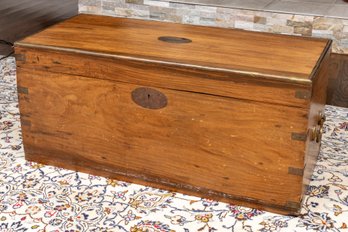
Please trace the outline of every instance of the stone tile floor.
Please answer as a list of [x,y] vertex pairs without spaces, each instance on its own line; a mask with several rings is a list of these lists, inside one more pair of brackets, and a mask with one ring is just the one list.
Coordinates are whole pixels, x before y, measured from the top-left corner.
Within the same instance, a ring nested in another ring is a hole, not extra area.
[[205,232],[223,231],[248,232],[259,231],[263,232],[314,231],[348,231],[348,109],[330,106],[326,107],[327,120],[324,127],[325,131],[323,138],[321,151],[312,180],[305,196],[300,217],[283,216],[262,211],[162,190],[67,170],[25,161],[21,133],[16,84],[16,68],[13,57],[0,61],[0,232],[44,231],[55,232],[93,231],[97,232],[110,231],[153,232],[194,232],[198,231]]

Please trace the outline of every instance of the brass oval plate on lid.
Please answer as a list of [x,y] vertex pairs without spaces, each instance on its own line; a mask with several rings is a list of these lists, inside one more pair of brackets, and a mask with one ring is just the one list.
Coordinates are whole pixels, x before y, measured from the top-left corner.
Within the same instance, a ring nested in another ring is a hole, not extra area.
[[160,36],[162,37],[158,37],[158,40],[165,42],[172,43],[191,43],[192,41],[192,40],[185,38],[180,37],[168,36]]
[[144,108],[151,109],[159,109],[163,108],[167,106],[167,97],[162,93],[161,92],[151,88],[145,87],[139,87],[132,91],[131,96],[132,94],[132,100],[138,105]]

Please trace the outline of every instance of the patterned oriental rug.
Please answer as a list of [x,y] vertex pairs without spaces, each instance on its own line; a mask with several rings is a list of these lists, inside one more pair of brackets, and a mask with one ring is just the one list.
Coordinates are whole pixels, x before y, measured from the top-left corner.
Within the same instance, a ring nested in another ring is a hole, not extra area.
[[348,109],[329,106],[326,107],[327,121],[325,125],[325,133],[323,137],[321,153],[311,182],[305,197],[301,216],[297,217],[283,216],[266,212],[180,194],[114,180],[25,161],[22,142],[16,88],[16,74],[14,58],[8,58],[0,62],[0,232],[45,231],[99,231],[164,232],[185,232],[200,231],[204,232],[223,231],[262,231],[348,231]]

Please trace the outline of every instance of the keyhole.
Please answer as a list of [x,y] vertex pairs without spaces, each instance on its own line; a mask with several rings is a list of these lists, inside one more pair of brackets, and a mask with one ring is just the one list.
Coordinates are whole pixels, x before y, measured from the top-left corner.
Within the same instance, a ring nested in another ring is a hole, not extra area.
[[132,100],[137,104],[142,107],[149,109],[158,109],[163,108],[167,106],[167,99],[165,95],[155,89],[144,87],[139,87],[132,91],[131,96],[132,94]]

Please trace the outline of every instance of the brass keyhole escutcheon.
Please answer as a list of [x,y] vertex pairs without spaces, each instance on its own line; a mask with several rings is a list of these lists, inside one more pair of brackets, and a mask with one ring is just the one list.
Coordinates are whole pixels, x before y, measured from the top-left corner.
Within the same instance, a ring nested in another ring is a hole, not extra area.
[[158,109],[163,108],[167,106],[167,97],[161,92],[155,89],[150,88],[146,87],[139,87],[132,91],[131,95],[133,102],[134,102],[138,105],[144,108],[151,109]]

